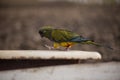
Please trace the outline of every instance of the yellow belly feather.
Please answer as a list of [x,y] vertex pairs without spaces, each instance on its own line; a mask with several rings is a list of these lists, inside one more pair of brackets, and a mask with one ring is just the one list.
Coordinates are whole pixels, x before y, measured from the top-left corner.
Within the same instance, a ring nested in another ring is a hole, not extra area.
[[70,47],[74,45],[76,43],[74,42],[65,42],[57,43],[55,42],[53,46],[55,47],[53,48],[59,48],[60,46],[65,47]]

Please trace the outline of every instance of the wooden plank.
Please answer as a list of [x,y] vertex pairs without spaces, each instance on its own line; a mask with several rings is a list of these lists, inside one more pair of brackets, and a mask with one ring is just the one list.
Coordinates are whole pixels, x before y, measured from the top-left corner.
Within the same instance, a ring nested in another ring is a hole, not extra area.
[[0,59],[101,59],[102,58],[100,54],[101,53],[95,52],[81,51],[72,50],[70,51],[59,51],[45,50],[1,50],[0,53]]

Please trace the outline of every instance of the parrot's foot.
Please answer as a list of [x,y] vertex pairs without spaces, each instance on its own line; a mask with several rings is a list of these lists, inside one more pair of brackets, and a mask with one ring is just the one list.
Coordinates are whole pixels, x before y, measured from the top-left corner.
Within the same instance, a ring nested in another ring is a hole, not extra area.
[[58,48],[54,48],[54,47],[47,45],[43,45],[50,50],[56,50],[65,51],[69,51],[70,49],[70,47],[66,47],[65,49]]
[[70,47],[66,47],[65,50],[65,51],[69,51],[70,49]]
[[54,49],[54,47],[46,45],[43,45],[50,50]]
[[47,45],[43,45],[50,50],[60,50],[62,49],[52,47],[52,46]]

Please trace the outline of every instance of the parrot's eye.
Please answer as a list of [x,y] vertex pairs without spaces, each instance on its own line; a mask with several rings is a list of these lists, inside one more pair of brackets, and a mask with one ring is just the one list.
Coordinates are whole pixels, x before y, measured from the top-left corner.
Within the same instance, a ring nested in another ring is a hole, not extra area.
[[43,34],[43,32],[41,31],[39,31],[39,34]]
[[39,33],[41,37],[45,37],[44,36],[43,33],[44,35],[43,31],[40,30]]

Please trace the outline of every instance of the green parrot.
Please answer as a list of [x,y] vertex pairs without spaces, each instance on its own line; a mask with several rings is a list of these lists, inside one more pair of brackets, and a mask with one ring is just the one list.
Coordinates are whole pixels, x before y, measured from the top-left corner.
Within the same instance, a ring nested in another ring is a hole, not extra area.
[[[88,39],[83,37],[78,34],[68,30],[62,29],[55,29],[51,27],[44,27],[40,29],[39,32],[39,33],[41,37],[45,37],[54,42],[53,47],[54,48],[56,49],[60,47],[61,46],[66,48],[66,50],[70,50],[68,49],[70,48],[74,45],[78,43],[85,44],[92,44],[98,46],[104,46],[102,45],[97,43],[92,40]],[[107,46],[105,47],[112,48],[108,46]]]

